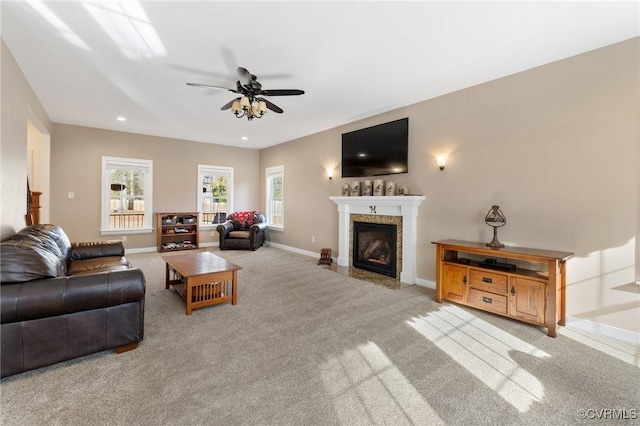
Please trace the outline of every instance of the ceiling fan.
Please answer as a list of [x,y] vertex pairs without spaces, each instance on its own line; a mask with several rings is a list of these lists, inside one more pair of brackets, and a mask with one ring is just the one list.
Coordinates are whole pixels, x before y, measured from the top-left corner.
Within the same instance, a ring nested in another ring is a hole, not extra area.
[[260,96],[284,96],[301,95],[305,93],[303,90],[293,89],[281,89],[267,90],[263,89],[261,83],[257,82],[257,77],[249,72],[246,68],[237,67],[238,78],[235,89],[205,84],[195,83],[185,83],[190,86],[227,90],[234,93],[240,94],[241,96],[230,101],[220,108],[226,110],[231,109],[238,119],[246,116],[250,121],[254,118],[260,118],[269,110],[278,113],[283,113],[282,109],[268,100]]

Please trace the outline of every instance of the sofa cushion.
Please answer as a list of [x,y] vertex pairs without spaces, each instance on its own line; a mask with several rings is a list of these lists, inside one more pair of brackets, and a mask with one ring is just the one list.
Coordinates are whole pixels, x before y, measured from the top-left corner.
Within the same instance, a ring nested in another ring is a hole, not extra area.
[[71,244],[69,238],[60,226],[49,224],[38,224],[34,225],[28,226],[19,231],[17,234],[26,234],[33,235],[37,237],[45,236],[52,239],[57,245],[63,257],[67,260]]
[[19,232],[11,236],[10,240],[15,241],[29,241],[39,246],[44,249],[49,251],[57,257],[63,258],[62,252],[56,242],[50,237],[46,235],[35,235],[31,233],[23,233]]
[[97,273],[102,272],[124,270],[131,268],[132,266],[124,256],[104,256],[106,257],[87,258],[89,259],[78,260],[70,262],[67,275],[72,276]]
[[229,238],[242,239],[249,239],[250,237],[250,232],[248,231],[243,231],[233,231],[229,232]]
[[227,216],[227,220],[232,222],[235,228],[241,230],[248,230],[250,227],[252,225],[260,220],[260,211],[242,211],[238,212],[234,212]]
[[66,263],[65,259],[55,255],[50,251],[42,247],[40,243],[29,240],[8,240],[0,243],[0,281],[2,284],[26,281],[42,278],[51,278],[64,276]]

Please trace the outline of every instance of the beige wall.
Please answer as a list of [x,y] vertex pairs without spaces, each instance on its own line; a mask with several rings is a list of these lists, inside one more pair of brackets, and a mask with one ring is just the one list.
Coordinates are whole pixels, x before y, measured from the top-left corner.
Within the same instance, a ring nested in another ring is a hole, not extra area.
[[[149,160],[153,160],[153,212],[170,212],[197,211],[197,165],[202,164],[234,167],[235,210],[252,209],[257,205],[259,197],[258,177],[259,163],[259,152],[255,150],[194,142],[69,125],[54,124],[52,136],[51,159],[51,186],[52,198],[51,221],[65,229],[72,241],[88,241],[100,239],[119,238],[118,236],[101,236],[99,232],[100,226],[101,167],[102,156],[124,157]],[[156,234],[132,234],[127,237],[126,248],[147,248],[156,246]],[[209,235],[212,229],[201,232],[201,243],[217,240],[217,232],[214,238]],[[75,193],[73,200],[66,197],[69,192]]]
[[25,226],[26,202],[28,122],[32,122],[40,132],[49,133],[51,126],[50,120],[29,85],[10,51],[2,39],[0,50],[1,62],[0,92],[1,96],[0,171],[1,176],[0,191],[1,204],[0,209],[1,239]]
[[[409,187],[411,193],[426,195],[418,217],[418,278],[431,281],[435,280],[435,251],[431,241],[449,238],[489,242],[492,230],[482,220],[492,204],[500,205],[508,220],[507,225],[499,230],[500,241],[507,244],[576,252],[568,265],[568,315],[636,332],[640,332],[640,298],[636,290],[625,285],[634,281],[635,241],[638,232],[639,100],[639,43],[638,38],[484,84],[260,151],[261,186],[266,166],[285,165],[285,231],[269,233],[273,242],[319,253],[321,247],[331,247],[337,256],[338,220],[337,207],[327,197],[340,194],[342,182],[355,179],[340,179],[341,133],[409,116],[410,144],[409,173],[386,177]],[[442,173],[435,165],[435,156],[448,153],[448,164]],[[328,180],[324,166],[339,165],[332,181]]]
[[[640,298],[627,284],[634,280],[635,246],[639,223],[639,77],[638,39],[621,43],[304,138],[258,152],[178,140],[55,124],[51,142],[51,222],[63,226],[74,240],[99,239],[100,158],[104,155],[154,159],[154,210],[195,210],[195,188],[197,163],[235,166],[236,209],[264,207],[264,168],[276,165],[285,166],[285,230],[268,234],[270,241],[318,253],[321,247],[331,247],[337,256],[337,208],[327,197],[341,194],[340,159],[341,133],[407,116],[410,117],[410,173],[392,177],[400,185],[408,185],[412,193],[427,195],[418,217],[418,278],[433,281],[435,270],[433,240],[448,238],[489,241],[491,230],[482,220],[492,203],[500,204],[509,223],[500,230],[500,240],[509,244],[576,252],[568,266],[568,315],[631,331],[640,332]],[[2,46],[1,220],[3,237],[23,226],[26,185],[27,122],[31,119],[42,133],[51,133],[51,124],[3,41]],[[127,248],[154,247],[155,234],[129,237]],[[443,152],[450,155],[446,170],[439,172],[434,158]],[[338,166],[333,180],[328,180],[325,167]],[[76,193],[73,200],[66,199],[69,191]],[[206,233],[202,241],[212,240]]]

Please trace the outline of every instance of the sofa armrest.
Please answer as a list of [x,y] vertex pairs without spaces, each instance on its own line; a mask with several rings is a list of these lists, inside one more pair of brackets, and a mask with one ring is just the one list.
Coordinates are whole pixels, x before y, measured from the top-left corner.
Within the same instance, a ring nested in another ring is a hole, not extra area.
[[265,222],[262,222],[258,223],[251,225],[250,230],[251,233],[258,233],[266,230],[267,228],[267,223]]
[[108,256],[124,256],[125,251],[122,241],[118,240],[108,240],[110,241],[88,242],[72,243],[71,248],[70,260],[72,261],[86,259]]
[[219,248],[222,250],[226,249],[226,245],[227,237],[229,234],[229,232],[233,231],[234,227],[232,223],[229,221],[227,221],[223,223],[218,225],[216,229],[219,235]]
[[217,230],[221,237],[228,235],[228,233],[234,230],[234,226],[231,221],[227,221],[217,226]]
[[25,321],[58,316],[71,313],[115,306],[144,300],[146,284],[143,272],[139,269],[128,269],[128,270],[37,280],[27,282],[11,284],[5,284],[0,287],[1,315],[2,324],[21,321]]

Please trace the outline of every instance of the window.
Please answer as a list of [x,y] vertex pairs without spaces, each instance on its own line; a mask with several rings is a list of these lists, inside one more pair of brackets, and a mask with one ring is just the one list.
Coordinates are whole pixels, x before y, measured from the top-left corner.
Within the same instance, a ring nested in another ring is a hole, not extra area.
[[267,225],[273,227],[280,228],[284,228],[283,213],[283,201],[284,167],[282,166],[274,166],[266,169],[266,215]]
[[102,157],[102,196],[101,233],[125,233],[152,232],[152,213],[153,209],[152,198],[153,191],[152,182],[153,173],[151,160],[147,160],[112,157]]
[[220,166],[198,165],[198,202],[200,217],[200,223],[202,226],[213,225],[225,222],[227,214],[233,212],[233,168]]

